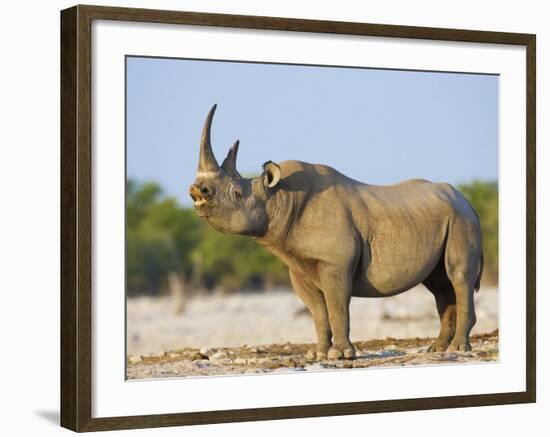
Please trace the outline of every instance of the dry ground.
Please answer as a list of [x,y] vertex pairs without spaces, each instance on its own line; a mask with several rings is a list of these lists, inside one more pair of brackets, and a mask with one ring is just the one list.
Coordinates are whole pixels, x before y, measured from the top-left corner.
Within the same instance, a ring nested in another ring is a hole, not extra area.
[[498,331],[489,334],[473,336],[471,340],[473,348],[472,352],[448,353],[428,353],[427,348],[432,340],[419,338],[402,340],[392,339],[354,342],[357,352],[357,358],[353,360],[333,360],[315,361],[306,359],[306,353],[314,344],[275,344],[250,347],[246,346],[230,348],[185,348],[158,354],[136,355],[127,358],[127,379],[136,379],[193,376],[203,376],[260,373],[308,371],[317,371],[329,369],[384,367],[485,362],[498,361]]
[[299,299],[293,292],[277,291],[247,294],[198,296],[189,302],[182,314],[174,313],[174,302],[169,298],[152,298],[146,297],[129,299],[127,306],[127,378],[134,379],[166,377],[318,370],[349,367],[349,368],[491,361],[498,360],[498,293],[496,288],[482,288],[475,296],[477,323],[473,331],[472,352],[429,354],[424,351],[439,331],[439,322],[433,297],[426,289],[418,288],[391,298],[377,299],[351,299],[351,338],[358,351],[358,359],[316,362],[305,360],[305,353],[316,339],[313,322]]

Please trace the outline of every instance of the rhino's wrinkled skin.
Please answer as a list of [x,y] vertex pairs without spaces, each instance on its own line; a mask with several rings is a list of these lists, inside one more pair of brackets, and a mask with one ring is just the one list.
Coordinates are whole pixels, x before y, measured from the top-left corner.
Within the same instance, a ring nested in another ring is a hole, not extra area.
[[352,179],[327,166],[296,161],[285,161],[278,164],[266,162],[261,176],[253,179],[242,178],[236,170],[237,141],[220,167],[211,151],[210,128],[216,105],[208,115],[203,132],[197,177],[190,189],[197,213],[213,227],[225,233],[249,235],[285,262],[289,269],[292,285],[313,316],[318,337],[316,358],[354,358],[355,350],[349,339],[349,306],[351,296],[366,297],[383,297],[396,295],[422,283],[434,294],[441,321],[440,335],[431,347],[432,351],[470,350],[469,334],[476,320],[473,299],[474,290],[478,289],[483,265],[480,224],[477,215],[466,199],[449,184],[432,183],[425,180],[411,180],[388,186],[369,185]]

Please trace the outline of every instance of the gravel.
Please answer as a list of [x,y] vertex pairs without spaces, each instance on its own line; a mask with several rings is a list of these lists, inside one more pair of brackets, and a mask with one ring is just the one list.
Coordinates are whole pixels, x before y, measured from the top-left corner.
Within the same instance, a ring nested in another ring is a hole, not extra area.
[[385,367],[493,362],[499,360],[499,343],[498,330],[488,334],[471,337],[472,352],[432,353],[426,352],[433,339],[426,338],[373,340],[353,343],[357,351],[356,359],[348,359],[316,361],[305,354],[314,344],[287,344],[283,346],[278,344],[263,345],[265,356],[261,358],[255,357],[247,347],[226,348],[217,352],[208,359],[201,359],[198,350],[187,349],[169,353],[161,357],[157,356],[144,357],[138,362],[132,361],[132,355],[127,360],[127,379],[146,379],[168,377],[191,377],[259,373],[271,373],[300,372],[351,369],[364,369],[374,367]]

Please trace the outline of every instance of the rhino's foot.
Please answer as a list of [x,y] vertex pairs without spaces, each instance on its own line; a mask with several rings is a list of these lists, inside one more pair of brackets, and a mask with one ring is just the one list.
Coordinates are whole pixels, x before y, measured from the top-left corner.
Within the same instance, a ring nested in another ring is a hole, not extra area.
[[454,341],[447,347],[447,352],[465,352],[470,351],[473,349],[468,341],[464,342],[454,342]]
[[353,349],[345,349],[343,352],[345,360],[346,359],[355,359],[356,355],[356,353],[355,349],[351,348]]
[[323,351],[317,351],[316,354],[316,359],[319,361],[326,360],[327,358],[327,352]]
[[434,341],[434,342],[427,350],[428,353],[445,352],[447,349],[449,345],[449,341],[445,341],[440,339],[438,339]]
[[327,352],[318,350],[310,349],[306,354],[305,358],[307,359],[305,360],[312,361],[317,360],[319,361],[328,359],[327,358]]
[[355,350],[353,347],[349,347],[341,348],[334,346],[329,349],[328,354],[328,359],[354,359],[356,355]]

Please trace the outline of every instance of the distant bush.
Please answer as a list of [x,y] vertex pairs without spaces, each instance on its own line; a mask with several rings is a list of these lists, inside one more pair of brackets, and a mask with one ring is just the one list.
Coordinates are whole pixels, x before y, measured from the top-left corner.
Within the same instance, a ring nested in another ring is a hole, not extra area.
[[204,224],[201,228],[201,239],[200,243],[193,252],[193,257],[200,263],[205,284],[209,288],[219,288],[225,291],[234,291],[245,288],[269,288],[275,285],[288,285],[289,282],[287,268],[281,261],[249,237],[223,234]]
[[190,275],[192,269],[191,252],[199,242],[199,236],[197,231],[199,224],[196,215],[193,211],[181,209],[175,199],[166,197],[159,186],[153,182],[139,185],[132,181],[128,181],[127,186],[126,244],[127,264],[127,289],[130,294],[156,294],[160,292],[165,283],[167,275],[171,272],[180,272],[186,275]]
[[[267,288],[277,285],[289,285],[287,268],[282,262],[250,238],[224,234],[213,229],[197,216],[193,209],[181,207],[175,199],[165,195],[157,183],[139,184],[129,179],[127,183],[126,248],[127,262],[127,288],[129,295],[146,294],[156,295],[167,292],[169,274],[176,273],[187,284],[196,289],[212,290],[216,289],[231,292],[248,288]],[[459,190],[469,199],[479,216],[482,228],[485,263],[483,282],[494,284],[498,282],[498,187],[496,183],[475,181],[470,184],[458,185]]]
[[482,231],[484,258],[484,268],[482,282],[493,285],[498,284],[498,238],[499,234],[498,211],[498,184],[495,182],[489,182],[475,181],[469,184],[462,184],[457,187],[465,196],[469,200],[479,216]]
[[173,272],[178,273],[186,283],[198,288],[219,289],[230,292],[247,288],[266,288],[276,285],[288,285],[288,275],[286,266],[277,258],[249,238],[223,234],[214,230],[203,221],[198,218],[194,210],[181,207],[175,199],[165,196],[158,184],[152,183],[139,184],[129,179],[127,186],[126,248],[127,256],[127,288],[129,295],[146,294],[160,294],[167,291],[167,276]]

